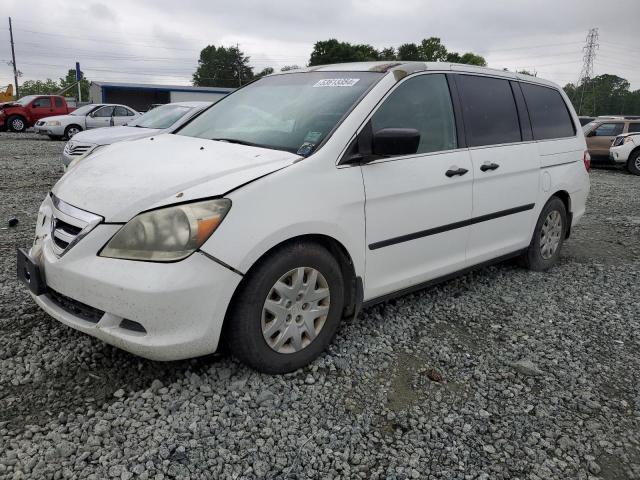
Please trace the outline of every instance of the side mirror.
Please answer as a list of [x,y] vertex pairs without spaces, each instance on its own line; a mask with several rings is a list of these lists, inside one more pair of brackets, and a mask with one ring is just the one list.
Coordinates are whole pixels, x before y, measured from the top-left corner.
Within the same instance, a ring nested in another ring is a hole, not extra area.
[[373,133],[372,151],[373,155],[380,156],[391,156],[408,155],[416,153],[418,149],[420,141],[420,131],[410,128],[384,128]]
[[591,137],[596,136],[596,132],[597,131],[594,130],[590,131],[587,135],[587,137]]

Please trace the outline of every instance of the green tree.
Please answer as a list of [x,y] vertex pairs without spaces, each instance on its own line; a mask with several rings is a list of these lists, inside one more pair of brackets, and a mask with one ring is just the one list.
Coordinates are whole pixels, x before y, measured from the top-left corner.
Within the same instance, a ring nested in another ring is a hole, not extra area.
[[49,95],[57,93],[60,89],[60,85],[51,79],[48,79],[44,81],[38,80],[28,80],[24,82],[20,85],[20,96],[23,97],[29,95]]
[[274,73],[274,69],[271,67],[266,67],[255,76],[255,78],[258,78],[269,75],[273,73]]
[[193,75],[193,85],[200,86],[237,87],[251,81],[254,77],[253,69],[249,64],[249,59],[238,47],[217,47],[210,45],[201,50],[196,71]]
[[302,68],[297,65],[285,65],[279,70],[282,72],[284,72],[298,69]]
[[419,50],[420,56],[420,60],[425,61],[445,61],[447,58],[447,50],[444,45],[442,45],[440,38],[435,37],[431,37],[427,39],[423,39],[420,45]]
[[640,90],[630,91],[630,84],[626,79],[610,74],[603,74],[587,80],[577,86],[571,83],[565,85],[564,89],[571,100],[577,112],[581,115],[595,116],[604,115],[640,114]]
[[[60,89],[63,89],[72,85],[76,84],[76,74],[75,69],[69,69],[65,77],[60,78]],[[89,91],[90,83],[88,79],[86,79],[83,72],[81,72],[81,78],[80,83],[82,99],[84,101],[89,101]],[[64,95],[69,96],[77,96],[77,87],[71,88],[64,93]]]
[[487,62],[482,56],[467,52],[461,56],[459,63],[472,65],[483,66],[487,66]]
[[417,61],[421,60],[421,53],[419,47],[414,43],[407,43],[399,46],[397,52],[397,56],[398,60],[407,61]]
[[309,61],[310,66],[349,62],[370,61],[379,60],[379,53],[375,48],[370,45],[362,44],[353,45],[347,42],[340,42],[334,38],[329,40],[316,42]]
[[381,50],[379,56],[381,61],[382,60],[397,60],[396,49],[393,47],[389,47]]

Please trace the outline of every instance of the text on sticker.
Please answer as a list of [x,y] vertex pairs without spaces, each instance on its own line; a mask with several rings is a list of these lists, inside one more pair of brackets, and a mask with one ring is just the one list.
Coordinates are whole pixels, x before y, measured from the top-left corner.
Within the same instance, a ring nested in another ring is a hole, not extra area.
[[350,87],[356,84],[359,80],[359,78],[329,78],[323,79],[318,81],[313,87]]

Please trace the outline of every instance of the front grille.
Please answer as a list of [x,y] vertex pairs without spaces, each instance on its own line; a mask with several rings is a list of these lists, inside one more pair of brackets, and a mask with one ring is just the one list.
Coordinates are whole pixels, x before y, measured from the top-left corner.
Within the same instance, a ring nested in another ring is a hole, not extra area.
[[102,217],[90,213],[67,204],[56,197],[52,195],[51,197],[53,206],[51,216],[51,235],[53,251],[58,256],[62,256],[78,241],[102,220]]
[[86,321],[93,323],[98,323],[103,316],[105,312],[65,296],[49,288],[47,292],[47,297],[55,304],[62,309],[69,313]]
[[72,140],[66,143],[64,150],[64,154],[71,156],[81,156],[87,153],[95,147],[93,144],[81,143]]

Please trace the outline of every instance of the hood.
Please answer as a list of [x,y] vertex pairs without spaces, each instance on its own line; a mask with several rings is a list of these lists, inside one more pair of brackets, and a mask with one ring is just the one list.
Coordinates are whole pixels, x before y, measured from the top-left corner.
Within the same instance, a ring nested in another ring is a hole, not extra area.
[[292,164],[301,157],[292,153],[170,134],[110,145],[102,148],[73,167],[59,180],[52,190],[57,197],[74,206],[102,216],[109,222],[126,222],[141,211],[181,202],[222,195],[231,190],[248,182]]
[[76,119],[78,120],[73,122],[76,123],[84,123],[85,118],[80,116],[73,116],[67,114],[63,115],[58,115],[45,117],[40,119],[42,121],[65,121],[70,119]]
[[116,126],[114,127],[107,127],[88,130],[76,134],[73,139],[75,141],[99,145],[108,145],[119,141],[139,139],[159,134],[162,131],[158,129],[153,129],[123,126]]

